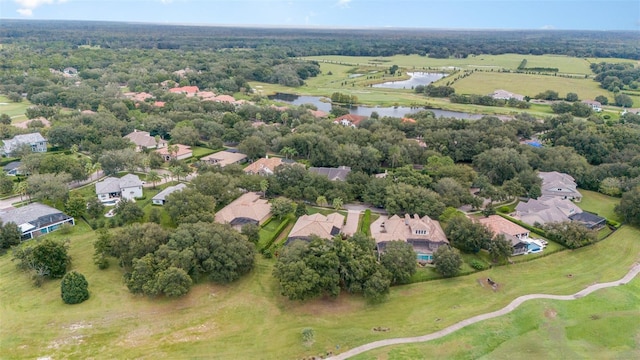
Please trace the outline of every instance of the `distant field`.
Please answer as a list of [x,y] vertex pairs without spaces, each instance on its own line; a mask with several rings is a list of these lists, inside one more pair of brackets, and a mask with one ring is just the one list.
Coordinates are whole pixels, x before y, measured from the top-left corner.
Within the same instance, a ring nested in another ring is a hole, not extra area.
[[387,68],[394,64],[404,68],[417,70],[430,68],[457,67],[467,70],[476,69],[505,69],[516,70],[523,59],[527,59],[527,67],[551,67],[558,68],[561,73],[593,75],[589,67],[591,63],[595,63],[603,61],[610,62],[626,62],[637,63],[636,61],[624,59],[577,58],[557,55],[534,55],[505,54],[501,55],[472,55],[465,59],[435,59],[417,55],[397,55],[389,57],[326,56],[315,56],[304,58],[315,60],[357,65],[367,65],[376,66],[382,69]]
[[593,99],[599,95],[606,95],[613,101],[613,94],[604,89],[600,88],[598,83],[592,79],[576,78],[567,78],[554,76],[511,73],[481,72],[476,72],[455,82],[452,86],[456,89],[456,93],[463,94],[489,94],[498,89],[502,89],[527,96],[533,97],[537,94],[549,90],[553,90],[558,92],[560,97],[564,97],[568,92],[576,92],[581,100],[588,99]]
[[28,100],[24,99],[19,103],[15,103],[9,100],[7,97],[0,95],[0,114],[6,114],[11,116],[13,123],[23,122],[27,119],[25,114],[26,110],[31,104]]

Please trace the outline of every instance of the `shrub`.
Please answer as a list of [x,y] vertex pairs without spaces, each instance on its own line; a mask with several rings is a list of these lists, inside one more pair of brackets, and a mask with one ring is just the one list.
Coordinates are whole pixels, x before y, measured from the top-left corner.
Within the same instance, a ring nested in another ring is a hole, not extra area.
[[67,235],[71,233],[73,229],[73,227],[72,225],[68,223],[65,223],[61,225],[58,230],[60,234]]
[[483,271],[481,270],[486,270],[488,267],[485,263],[479,260],[475,259],[474,259],[469,262],[469,265],[476,270]]
[[83,302],[89,298],[88,285],[87,281],[83,275],[75,271],[71,271],[64,276],[61,282],[61,296],[63,300],[66,304],[75,304]]
[[498,208],[498,212],[503,213],[509,213],[511,212],[511,208],[508,206],[502,206]]

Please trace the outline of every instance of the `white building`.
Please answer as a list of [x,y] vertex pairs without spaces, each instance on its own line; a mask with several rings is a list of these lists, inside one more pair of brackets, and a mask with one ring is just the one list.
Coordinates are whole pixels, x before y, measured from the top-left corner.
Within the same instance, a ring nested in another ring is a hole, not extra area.
[[29,133],[31,134],[16,135],[13,139],[4,140],[3,152],[5,156],[11,156],[13,152],[21,147],[26,145],[30,146],[32,152],[47,152],[47,140],[39,133]]
[[102,203],[114,202],[122,198],[130,200],[142,197],[143,195],[143,183],[137,175],[128,174],[120,178],[108,177],[101,181],[96,183],[96,194]]

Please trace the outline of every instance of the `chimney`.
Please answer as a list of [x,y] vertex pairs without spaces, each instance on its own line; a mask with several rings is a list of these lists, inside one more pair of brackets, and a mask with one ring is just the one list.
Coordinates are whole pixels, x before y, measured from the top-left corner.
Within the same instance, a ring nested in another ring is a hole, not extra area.
[[410,216],[407,212],[404,216],[405,220],[405,225],[409,225],[410,217]]

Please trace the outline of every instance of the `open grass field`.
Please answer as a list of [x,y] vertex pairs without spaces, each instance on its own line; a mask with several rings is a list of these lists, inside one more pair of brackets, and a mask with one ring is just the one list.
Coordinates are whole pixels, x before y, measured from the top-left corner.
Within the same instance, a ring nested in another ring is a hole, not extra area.
[[9,100],[7,97],[0,95],[0,114],[5,114],[9,115],[12,119],[12,123],[17,123],[22,122],[28,120],[25,114],[26,110],[31,104],[28,100],[24,99],[19,103],[15,103]]
[[604,89],[600,88],[598,83],[592,79],[576,78],[568,78],[544,75],[523,74],[515,73],[476,72],[466,77],[458,80],[452,85],[456,89],[456,93],[463,94],[490,94],[497,89],[503,89],[515,93],[533,97],[539,93],[549,90],[557,91],[562,98],[569,92],[577,93],[581,100],[592,99],[599,95],[605,95],[613,101],[613,94]]
[[527,302],[510,314],[473,325],[441,339],[425,343],[389,347],[369,352],[353,358],[358,360],[371,359],[419,359],[430,358],[463,359],[547,359],[551,358],[564,359],[631,359],[640,357],[640,283],[640,277],[635,279],[625,286],[601,290],[575,301],[534,300]]
[[624,59],[580,58],[557,55],[535,55],[504,54],[500,55],[472,55],[464,59],[437,59],[416,55],[398,55],[387,57],[327,56],[315,56],[304,58],[312,60],[353,65],[365,65],[376,66],[382,70],[395,64],[408,70],[424,70],[430,68],[442,68],[457,67],[465,70],[480,69],[503,69],[516,70],[523,59],[527,59],[527,67],[549,67],[558,68],[560,73],[593,75],[589,67],[591,63],[608,62],[624,62],[637,63],[637,61]]
[[619,222],[622,220],[614,211],[615,206],[619,204],[620,198],[611,197],[597,192],[580,189],[579,190],[583,197],[580,203],[576,203],[582,210],[594,213],[605,218]]
[[[152,299],[131,295],[122,283],[122,272],[112,260],[110,269],[99,271],[92,261],[94,234],[83,224],[70,235],[70,254],[73,259],[72,268],[84,274],[90,285],[91,298],[84,303],[71,306],[62,304],[58,280],[47,281],[41,288],[34,288],[27,275],[18,271],[7,253],[0,258],[0,346],[4,359],[17,359],[50,356],[54,358],[122,357],[147,359],[182,358],[259,359],[291,359],[344,350],[368,342],[385,338],[429,333],[469,317],[501,308],[517,296],[530,293],[570,294],[593,283],[618,279],[640,258],[640,229],[625,226],[607,239],[587,248],[562,252],[526,263],[500,267],[467,276],[393,288],[388,302],[376,305],[367,304],[358,296],[342,295],[336,299],[320,299],[303,303],[288,301],[280,296],[278,287],[271,275],[274,261],[259,257],[253,272],[234,284],[222,285],[203,283],[193,287],[189,294],[179,299]],[[638,339],[633,334],[621,332],[622,340],[610,336],[601,338],[616,354],[616,344]],[[478,279],[490,277],[501,285],[497,293],[479,285]],[[315,329],[315,343],[308,345],[302,342],[301,331],[308,327]],[[518,321],[528,330],[539,320],[536,315]],[[581,336],[580,321],[575,321],[575,337]],[[391,328],[389,332],[371,331],[378,326]],[[61,237],[57,232],[48,236]]]

